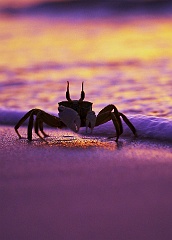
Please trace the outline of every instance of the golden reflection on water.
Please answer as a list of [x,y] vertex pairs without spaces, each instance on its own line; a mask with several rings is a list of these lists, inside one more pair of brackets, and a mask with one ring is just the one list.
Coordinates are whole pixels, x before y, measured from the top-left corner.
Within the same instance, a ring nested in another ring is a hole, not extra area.
[[0,106],[9,108],[28,109],[34,107],[38,107],[48,111],[57,111],[57,102],[65,99],[66,81],[70,79],[71,85],[71,95],[73,99],[79,99],[81,88],[81,82],[85,81],[86,94],[87,100],[94,102],[94,109],[97,113],[101,108],[110,103],[116,104],[121,111],[148,114],[152,114],[158,116],[168,115],[170,118],[172,111],[171,85],[172,63],[172,30],[171,32],[172,19],[168,17],[160,17],[144,17],[98,19],[84,20],[44,18],[11,17],[11,18],[2,17],[0,23],[0,38],[1,42],[0,49],[0,83],[7,83],[1,92]]
[[147,18],[120,19],[119,21],[111,19],[83,20],[79,21],[75,20],[71,21],[70,20],[41,18],[19,18],[2,18],[0,23],[1,37],[1,44],[0,51],[3,56],[0,60],[0,64],[14,68],[28,67],[41,62],[55,62],[66,63],[98,61],[108,62],[128,60],[134,59],[150,61],[160,58],[172,58],[172,38],[171,27],[172,19],[160,17],[154,18],[149,17]]

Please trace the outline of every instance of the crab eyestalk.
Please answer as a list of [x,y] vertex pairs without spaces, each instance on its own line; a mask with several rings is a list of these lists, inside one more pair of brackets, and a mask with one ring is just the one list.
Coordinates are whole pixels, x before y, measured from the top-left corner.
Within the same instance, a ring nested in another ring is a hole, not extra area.
[[81,98],[79,100],[80,102],[83,101],[85,97],[85,93],[83,89],[83,83],[85,82],[82,82],[82,87],[81,94]]
[[69,81],[67,81],[67,85],[66,98],[68,101],[72,101],[70,97],[69,88]]

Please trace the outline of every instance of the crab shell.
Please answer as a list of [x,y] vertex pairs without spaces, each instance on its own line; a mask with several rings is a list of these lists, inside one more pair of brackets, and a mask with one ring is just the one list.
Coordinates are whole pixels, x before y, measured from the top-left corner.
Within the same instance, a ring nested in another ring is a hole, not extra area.
[[[73,100],[71,101],[62,101],[58,103],[60,108],[60,106],[63,106],[69,108],[70,108],[76,111],[80,117],[81,122],[80,126],[82,127],[86,126],[86,117],[88,112],[91,111],[92,111],[92,107],[93,103],[88,101],[81,101],[77,100]],[[60,115],[59,116],[61,119]]]

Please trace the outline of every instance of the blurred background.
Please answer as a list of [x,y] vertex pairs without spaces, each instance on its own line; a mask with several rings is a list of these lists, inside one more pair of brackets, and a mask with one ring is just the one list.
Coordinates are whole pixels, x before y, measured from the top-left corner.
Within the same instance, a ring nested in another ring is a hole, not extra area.
[[74,9],[79,8],[92,8],[96,7],[100,9],[101,8],[105,8],[113,10],[132,9],[132,10],[138,8],[151,8],[155,9],[156,8],[160,8],[164,7],[169,8],[169,5],[171,5],[171,0],[105,0],[107,1],[99,0],[53,0],[49,1],[45,0],[13,0],[15,1],[9,0],[1,0],[0,6],[6,11],[15,10],[12,8],[20,8],[20,12],[21,11],[27,10],[25,8],[29,8],[28,10],[32,10],[37,8],[37,9],[42,7],[42,9],[38,10],[43,10],[44,7],[45,12],[46,11],[51,8],[55,11],[56,10],[57,11],[61,8],[66,7],[70,8],[70,12],[71,11],[73,7]]
[[86,100],[93,102],[94,111],[99,112],[106,104],[113,103],[123,112],[129,114],[135,114],[151,115],[160,117],[171,118],[172,114],[172,95],[171,91],[172,81],[172,33],[171,29],[172,23],[172,0],[109,0],[105,1],[97,0],[46,1],[42,0],[18,0],[14,1],[6,0],[1,0],[0,5],[0,92],[0,109],[25,111],[36,106],[46,111],[57,112],[58,102],[65,99],[66,81],[70,81],[71,99],[80,99],[81,84],[83,80],[86,94]]

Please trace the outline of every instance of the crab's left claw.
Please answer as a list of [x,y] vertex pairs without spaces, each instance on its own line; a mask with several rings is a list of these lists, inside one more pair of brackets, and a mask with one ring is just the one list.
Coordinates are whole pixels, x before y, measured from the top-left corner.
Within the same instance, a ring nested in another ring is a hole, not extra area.
[[90,111],[87,113],[86,120],[86,134],[87,132],[88,127],[92,128],[91,129],[91,134],[95,126],[96,122],[96,116],[94,111]]
[[81,122],[80,118],[77,112],[74,110],[70,108],[62,106],[59,106],[58,111],[59,109],[59,116],[61,121],[69,128],[73,131],[76,132],[78,132],[80,128]]

